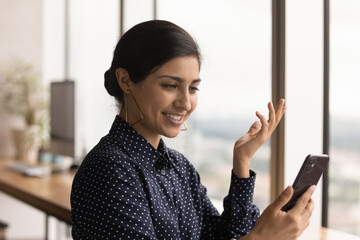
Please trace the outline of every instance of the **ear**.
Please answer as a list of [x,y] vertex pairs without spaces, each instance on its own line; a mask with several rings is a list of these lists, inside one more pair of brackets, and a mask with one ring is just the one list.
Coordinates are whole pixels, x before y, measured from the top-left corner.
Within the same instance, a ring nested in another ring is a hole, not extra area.
[[117,80],[118,83],[120,87],[123,91],[125,93],[129,93],[130,91],[130,87],[132,83],[132,82],[128,73],[124,68],[117,68],[115,72]]

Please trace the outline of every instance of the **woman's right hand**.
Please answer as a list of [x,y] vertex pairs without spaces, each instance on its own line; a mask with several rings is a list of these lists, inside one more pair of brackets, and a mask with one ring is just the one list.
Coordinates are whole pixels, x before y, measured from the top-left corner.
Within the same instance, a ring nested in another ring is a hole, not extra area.
[[311,186],[297,201],[294,207],[287,212],[282,211],[281,208],[290,200],[293,193],[293,188],[289,186],[285,189],[273,203],[267,207],[258,220],[254,229],[243,239],[264,240],[262,239],[271,240],[294,240],[298,238],[310,223],[310,218],[312,214],[314,205],[313,201],[311,197],[315,189],[315,186]]

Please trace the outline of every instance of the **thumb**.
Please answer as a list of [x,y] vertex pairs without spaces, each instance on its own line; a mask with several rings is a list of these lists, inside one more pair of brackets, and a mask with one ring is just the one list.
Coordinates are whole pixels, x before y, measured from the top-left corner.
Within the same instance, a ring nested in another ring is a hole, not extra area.
[[293,194],[293,188],[290,186],[288,186],[277,198],[272,204],[275,209],[279,209],[280,210],[291,198]]
[[258,132],[261,126],[261,123],[259,121],[255,121],[250,128],[248,132],[248,133],[252,135]]

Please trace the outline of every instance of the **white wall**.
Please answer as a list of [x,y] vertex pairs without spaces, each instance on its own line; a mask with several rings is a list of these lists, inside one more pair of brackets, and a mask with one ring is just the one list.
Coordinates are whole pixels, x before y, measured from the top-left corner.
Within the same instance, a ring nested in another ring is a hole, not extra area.
[[0,37],[1,41],[0,50],[0,60],[1,64],[13,58],[20,58],[33,63],[36,69],[40,69],[41,65],[41,48],[42,42],[41,35],[42,31],[41,27],[42,19],[42,0],[0,0]]
[[41,13],[43,21],[41,23],[42,31],[41,38],[42,36],[41,54],[42,62],[41,71],[43,80],[45,84],[49,84],[52,81],[60,81],[64,80],[65,76],[64,72],[65,66],[65,0],[42,0],[42,11]]
[[[20,59],[32,63],[37,71],[41,68],[41,45],[42,41],[41,34],[41,26],[42,18],[41,13],[42,9],[41,0],[32,0],[28,1],[24,0],[0,0],[0,71],[1,71],[12,63],[16,59]],[[0,110],[0,157],[11,157],[15,152],[14,146],[11,143],[11,127],[19,127],[25,124],[19,119],[7,116]]]
[[[285,134],[285,185],[292,185],[304,159],[309,154],[322,154],[323,116],[323,9],[323,1],[317,0],[312,0],[294,1],[286,1],[286,104],[288,108],[286,113]],[[321,208],[322,180],[321,178],[314,194],[315,208],[312,218],[312,226],[321,226]]]
[[[0,68],[4,68],[10,64],[15,59],[20,59],[31,63],[38,72],[42,66],[42,0],[0,0]],[[0,219],[8,223],[9,227],[7,231],[7,236],[11,239],[23,239],[27,238],[40,239],[44,237],[44,231],[45,215],[39,211],[0,192]],[[11,141],[11,127],[21,126],[25,123],[19,119],[5,115],[0,109],[0,157],[11,157],[14,153],[14,148]]]

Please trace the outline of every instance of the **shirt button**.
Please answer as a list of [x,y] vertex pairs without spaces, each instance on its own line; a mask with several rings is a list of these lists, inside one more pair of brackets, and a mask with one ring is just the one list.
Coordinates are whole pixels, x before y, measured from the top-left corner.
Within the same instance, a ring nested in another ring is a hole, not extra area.
[[162,175],[166,175],[166,171],[163,169],[162,168],[161,173]]

